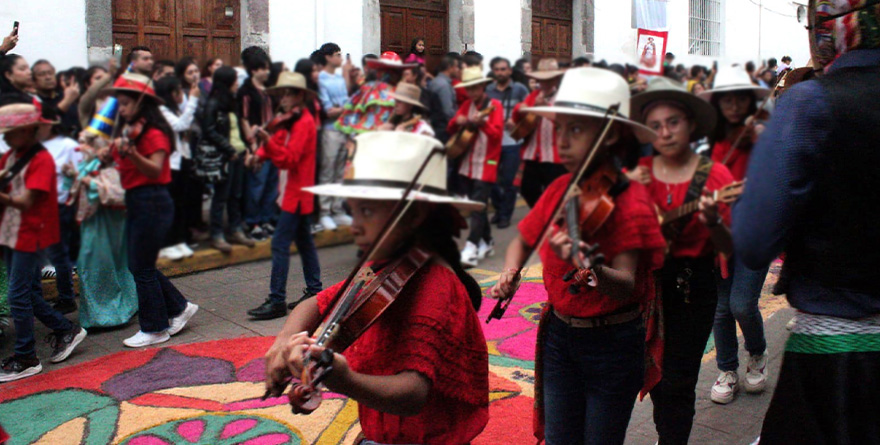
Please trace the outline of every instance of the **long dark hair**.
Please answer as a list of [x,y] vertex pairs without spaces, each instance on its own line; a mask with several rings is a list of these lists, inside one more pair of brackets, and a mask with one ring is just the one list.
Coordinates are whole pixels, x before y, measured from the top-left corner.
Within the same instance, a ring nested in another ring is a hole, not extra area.
[[[130,122],[136,122],[141,119],[146,122],[144,130],[135,141],[139,140],[146,132],[147,129],[154,128],[162,132],[168,139],[171,150],[175,150],[175,134],[170,125],[160,111],[158,102],[146,95],[140,102],[139,108],[134,116],[130,120]],[[125,91],[117,94],[125,95],[135,101],[139,100],[142,95],[138,93]]]
[[207,60],[207,61],[204,65],[202,72],[200,74],[203,78],[208,77],[212,77],[213,73],[210,72],[210,69],[214,64],[217,60],[222,60],[221,58],[215,57]]
[[165,106],[175,114],[179,114],[180,112],[178,105],[173,96],[173,93],[181,90],[182,81],[178,78],[173,76],[165,76],[154,84],[156,95],[165,100]]
[[96,73],[100,71],[107,72],[107,69],[101,66],[95,66],[90,66],[85,72],[80,79],[80,83],[82,88],[83,94],[91,85],[91,79]]
[[198,67],[196,60],[192,57],[184,57],[177,62],[174,67],[175,75],[180,81],[181,88],[185,89],[187,92],[192,87],[185,78],[185,74],[190,65],[195,65]]
[[[714,146],[715,143],[723,141],[727,138],[727,134],[730,128],[734,126],[727,121],[721,110],[720,102],[722,98],[727,95],[741,96],[745,96],[749,97],[750,101],[747,111],[746,116],[753,116],[757,111],[757,99],[754,93],[745,89],[744,91],[735,91],[724,93],[717,93],[712,95],[710,102],[715,109],[717,114],[717,124],[714,131],[710,136],[710,146]],[[739,122],[737,125],[743,124]]]
[[235,98],[230,89],[238,80],[235,68],[224,66],[217,69],[213,75],[212,87],[210,97],[218,100],[223,111],[230,111],[234,108]]
[[23,59],[22,56],[15,54],[7,54],[4,58],[0,59],[0,93],[9,93],[22,92],[17,88],[7,79],[6,75],[12,72],[14,66],[19,59]]
[[[313,61],[307,58],[304,58],[297,61],[294,68],[294,72],[300,73],[305,77],[307,89],[317,92],[318,90],[318,84],[312,80],[312,72],[315,65]],[[314,100],[311,100],[307,94],[305,105],[311,115],[317,118]]]
[[424,38],[422,37],[415,37],[411,42],[411,44],[410,53],[415,54],[420,57],[424,57],[426,49],[421,52],[417,51],[417,46],[418,42],[426,42]]

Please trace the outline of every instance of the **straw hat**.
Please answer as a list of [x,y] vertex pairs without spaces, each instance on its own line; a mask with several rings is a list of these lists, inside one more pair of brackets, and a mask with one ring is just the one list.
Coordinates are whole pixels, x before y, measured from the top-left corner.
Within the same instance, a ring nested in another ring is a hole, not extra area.
[[112,88],[108,89],[114,93],[127,92],[148,97],[159,104],[164,104],[164,101],[156,95],[153,85],[153,81],[148,77],[138,73],[126,72],[117,79]]
[[427,110],[427,108],[420,101],[421,94],[422,90],[418,86],[402,82],[397,85],[395,92],[389,94],[389,96],[397,101],[403,102]]
[[766,98],[770,93],[770,89],[757,86],[753,84],[747,72],[742,67],[732,66],[720,67],[715,77],[713,89],[701,93],[700,97],[710,102],[712,97],[717,94],[740,91],[752,91],[758,100]]
[[20,103],[22,104],[11,104],[0,107],[0,134],[4,134],[11,131],[19,129],[42,125],[54,125],[59,123],[59,121],[51,121],[42,117],[42,108],[34,104]]
[[644,124],[647,116],[643,114],[647,105],[659,101],[673,101],[681,104],[691,111],[696,128],[691,137],[693,141],[708,135],[714,129],[717,122],[717,114],[713,106],[705,100],[686,91],[682,85],[665,77],[655,77],[649,82],[646,90],[631,99],[631,119]]
[[657,135],[646,126],[630,119],[630,91],[629,86],[623,78],[612,71],[597,68],[584,67],[566,70],[552,105],[523,108],[522,112],[530,112],[540,116],[555,120],[557,114],[562,114],[603,118],[612,105],[619,105],[618,114],[614,119],[632,128],[641,141],[646,142],[656,139]]
[[[328,184],[304,188],[303,190],[319,195],[348,198],[379,200],[399,200],[425,160],[433,150],[442,148],[442,144],[434,138],[411,133],[397,132],[370,132],[359,135],[356,139],[357,147],[353,161],[354,177],[337,184]],[[447,158],[444,153],[434,154],[418,182],[425,185],[421,192],[416,193],[418,185],[409,196],[414,200],[450,205],[463,210],[481,210],[485,205],[479,202],[454,198],[447,192]]]
[[317,95],[317,93],[307,87],[306,80],[302,73],[285,71],[285,72],[280,73],[279,77],[275,85],[266,89],[268,94],[275,94],[282,95],[289,89],[296,89],[304,91],[313,95]]
[[403,63],[400,57],[396,52],[390,51],[382,52],[380,59],[373,59],[366,62],[367,67],[377,69],[403,69],[416,67],[419,65],[415,63]]
[[462,70],[461,79],[463,81],[453,88],[465,88],[479,84],[492,82],[492,79],[485,77],[480,66],[473,66],[471,67],[467,67]]
[[564,75],[565,70],[559,68],[557,60],[553,58],[546,58],[540,60],[537,67],[537,70],[527,74],[526,76],[540,80],[547,80]]

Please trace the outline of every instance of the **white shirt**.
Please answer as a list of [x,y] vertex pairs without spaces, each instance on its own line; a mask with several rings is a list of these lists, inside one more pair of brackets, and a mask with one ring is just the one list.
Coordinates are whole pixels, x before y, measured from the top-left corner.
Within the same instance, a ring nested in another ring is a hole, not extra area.
[[170,164],[172,170],[180,170],[182,158],[191,159],[191,154],[189,141],[181,138],[181,133],[189,130],[192,124],[198,102],[198,98],[184,98],[184,102],[179,105],[180,115],[174,114],[169,108],[164,105],[160,106],[160,110],[171,127],[175,134],[175,149],[169,158]]
[[54,159],[55,163],[57,179],[58,197],[58,203],[63,204],[67,202],[69,195],[69,191],[65,185],[64,176],[62,173],[62,169],[65,164],[71,163],[75,166],[82,161],[82,155],[78,148],[80,143],[68,137],[59,135],[51,139],[42,142],[43,146],[47,149]]

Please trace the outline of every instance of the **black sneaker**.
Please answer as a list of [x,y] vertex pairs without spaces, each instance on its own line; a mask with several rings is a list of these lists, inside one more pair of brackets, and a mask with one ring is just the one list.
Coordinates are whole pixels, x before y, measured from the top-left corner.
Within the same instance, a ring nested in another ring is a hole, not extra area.
[[46,340],[52,348],[52,354],[49,360],[53,363],[58,363],[64,361],[72,353],[75,348],[87,335],[87,331],[75,323],[69,331],[54,332],[48,335]]
[[25,358],[13,356],[3,360],[0,364],[0,382],[8,382],[21,379],[32,376],[41,372],[42,368],[40,361],[34,356]]
[[500,213],[496,212],[493,216],[490,221],[490,224],[498,224],[501,219]]
[[282,302],[274,302],[270,299],[266,299],[263,304],[256,308],[252,309],[247,312],[248,315],[257,320],[269,320],[283,317],[287,315],[287,310],[285,304]]
[[317,295],[317,293],[313,293],[308,290],[309,289],[305,289],[304,288],[302,297],[298,300],[287,304],[287,308],[288,310],[292,310],[301,302],[316,295]]
[[266,233],[260,225],[256,225],[250,230],[249,237],[257,241],[262,241],[268,238]]
[[78,307],[76,303],[73,299],[61,299],[59,298],[54,300],[51,304],[51,306],[62,314],[68,314],[76,311]]
[[503,229],[508,228],[511,224],[511,223],[510,219],[505,218],[501,218],[497,223],[497,228],[499,229]]
[[269,237],[273,235],[275,231],[275,227],[273,224],[269,223],[265,223],[261,226],[263,230]]

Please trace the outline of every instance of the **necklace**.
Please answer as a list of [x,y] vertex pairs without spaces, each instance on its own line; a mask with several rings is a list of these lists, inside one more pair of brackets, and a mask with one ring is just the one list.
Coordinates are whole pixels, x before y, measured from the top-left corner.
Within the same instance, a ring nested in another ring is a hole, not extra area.
[[[677,184],[681,181],[677,181],[670,177],[667,172],[667,167],[665,162],[662,158],[659,159],[661,166],[662,173],[666,181],[663,181],[667,192],[667,197],[666,201],[668,207],[672,205],[672,190],[671,183]],[[691,160],[689,159],[685,165],[684,169],[685,171],[689,170]],[[678,177],[674,178],[678,180]]]

